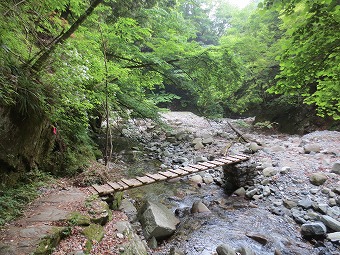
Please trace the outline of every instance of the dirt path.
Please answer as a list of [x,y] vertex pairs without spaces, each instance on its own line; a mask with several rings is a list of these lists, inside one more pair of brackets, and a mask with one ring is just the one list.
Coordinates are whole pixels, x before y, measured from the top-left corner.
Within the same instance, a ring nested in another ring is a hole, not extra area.
[[7,225],[0,233],[0,254],[3,255],[26,255],[36,251],[37,247],[43,238],[50,236],[55,236],[57,239],[58,234],[64,230],[64,227],[58,226],[58,223],[66,220],[72,212],[80,210],[84,205],[85,198],[89,195],[85,189],[73,188],[55,190],[48,194],[37,199],[27,208],[22,217]]

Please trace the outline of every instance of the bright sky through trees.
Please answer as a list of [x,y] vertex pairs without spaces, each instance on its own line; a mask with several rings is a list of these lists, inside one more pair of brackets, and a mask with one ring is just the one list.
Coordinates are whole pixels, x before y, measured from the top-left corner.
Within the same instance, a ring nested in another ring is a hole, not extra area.
[[226,1],[233,5],[234,5],[242,9],[243,8],[248,5],[251,1],[252,0],[223,0],[221,1]]

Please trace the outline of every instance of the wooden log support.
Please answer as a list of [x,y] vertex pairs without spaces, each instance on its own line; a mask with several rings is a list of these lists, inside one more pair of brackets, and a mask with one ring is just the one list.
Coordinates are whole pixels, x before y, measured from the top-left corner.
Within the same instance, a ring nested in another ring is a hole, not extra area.
[[160,174],[156,173],[157,174],[147,174],[145,175],[157,181],[160,181],[165,180],[168,178]]
[[143,184],[143,183],[136,179],[122,179],[121,181],[125,183],[126,184],[131,187],[135,187],[142,186]]
[[161,171],[157,173],[159,173],[159,174],[163,175],[168,178],[174,178],[180,176],[178,174],[171,171],[164,171],[166,172]]
[[147,184],[154,183],[156,180],[147,176],[143,176],[141,177],[137,177],[135,178],[144,184]]

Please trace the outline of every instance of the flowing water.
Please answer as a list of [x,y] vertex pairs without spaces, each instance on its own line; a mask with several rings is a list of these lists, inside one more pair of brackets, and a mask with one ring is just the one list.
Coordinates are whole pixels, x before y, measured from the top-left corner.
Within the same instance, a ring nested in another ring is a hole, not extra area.
[[[184,179],[176,182],[169,182],[154,184],[141,188],[132,189],[129,193],[130,197],[139,201],[146,198],[167,204],[174,211],[188,212],[180,216],[181,222],[175,234],[168,240],[164,241],[158,249],[151,254],[156,255],[168,255],[171,247],[175,247],[185,252],[189,255],[210,255],[215,253],[217,245],[226,244],[236,249],[243,246],[251,248],[256,254],[265,255],[274,254],[275,250],[280,251],[285,251],[280,254],[318,254],[312,252],[312,247],[307,243],[302,241],[297,226],[287,217],[278,216],[271,213],[267,210],[256,206],[252,202],[239,197],[231,196],[227,196],[224,192],[222,188],[214,184],[206,185],[199,187]],[[211,211],[211,213],[202,213],[190,214],[190,209],[193,203],[198,200],[203,201]]]

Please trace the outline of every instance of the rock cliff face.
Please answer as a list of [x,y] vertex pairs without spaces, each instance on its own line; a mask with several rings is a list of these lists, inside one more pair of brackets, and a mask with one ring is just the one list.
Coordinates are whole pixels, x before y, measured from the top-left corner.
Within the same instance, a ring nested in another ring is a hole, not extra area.
[[15,108],[5,108],[0,106],[0,169],[2,184],[13,185],[20,177],[24,173],[36,167],[45,168],[48,156],[52,149],[55,139],[51,125],[44,116],[29,113],[24,116]]

